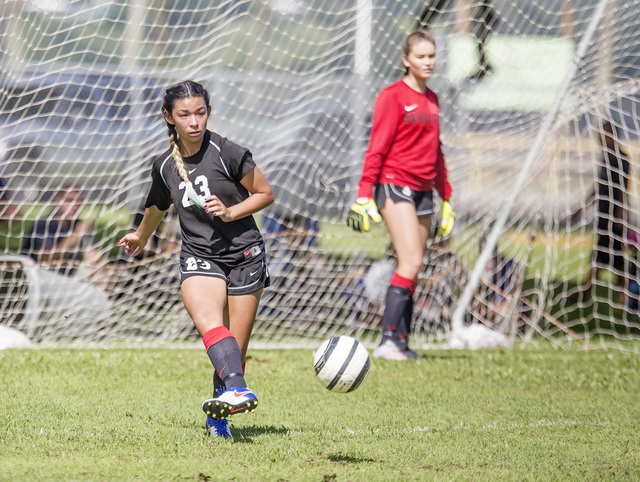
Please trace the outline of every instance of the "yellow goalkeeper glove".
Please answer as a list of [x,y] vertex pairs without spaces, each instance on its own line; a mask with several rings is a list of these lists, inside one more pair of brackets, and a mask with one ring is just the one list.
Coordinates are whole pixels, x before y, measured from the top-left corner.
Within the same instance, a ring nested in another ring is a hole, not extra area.
[[355,203],[351,206],[348,216],[347,223],[351,228],[357,231],[366,232],[370,232],[370,219],[377,223],[381,222],[382,218],[373,199],[365,198],[358,198]]
[[437,234],[444,236],[448,236],[451,232],[453,228],[456,214],[451,205],[449,201],[444,201],[442,204],[442,217],[440,226]]

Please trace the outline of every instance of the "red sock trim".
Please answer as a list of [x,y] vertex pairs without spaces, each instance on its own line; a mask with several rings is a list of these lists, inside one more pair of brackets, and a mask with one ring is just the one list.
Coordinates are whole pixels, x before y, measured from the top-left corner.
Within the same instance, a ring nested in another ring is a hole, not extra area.
[[243,375],[246,371],[246,360],[243,364],[242,362],[242,365]]
[[394,272],[391,278],[390,283],[391,285],[410,290],[411,291],[415,289],[415,280],[406,278],[401,276]]
[[203,342],[207,352],[211,346],[228,337],[234,337],[231,333],[227,328],[223,326],[219,326],[208,331],[203,335]]

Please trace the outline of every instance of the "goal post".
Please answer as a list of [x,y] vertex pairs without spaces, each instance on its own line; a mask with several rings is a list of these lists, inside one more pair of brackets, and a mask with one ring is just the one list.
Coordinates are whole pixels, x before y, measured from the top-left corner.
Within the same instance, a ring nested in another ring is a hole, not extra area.
[[[151,161],[169,147],[160,108],[166,87],[188,78],[202,83],[211,94],[212,112],[209,128],[250,149],[276,193],[276,203],[256,216],[265,238],[273,284],[264,292],[252,339],[254,346],[315,346],[328,337],[347,334],[373,347],[379,337],[385,290],[397,260],[384,225],[362,235],[347,228],[345,215],[354,199],[370,132],[373,104],[379,91],[402,76],[401,44],[420,22],[436,36],[438,65],[428,85],[439,95],[441,134],[457,218],[451,237],[431,236],[416,290],[411,342],[416,348],[506,346],[543,343],[640,351],[638,274],[640,238],[637,174],[640,155],[640,42],[640,0],[544,0],[523,3],[516,0],[334,0],[117,1],[7,0],[0,7],[0,324],[22,331],[39,344],[194,340],[198,336],[181,303],[177,262],[181,242],[178,218],[170,211],[145,251],[127,259],[116,242],[139,222],[150,179]],[[74,238],[62,247],[58,239]]]
[[562,82],[551,107],[546,114],[541,126],[510,190],[510,194],[501,206],[496,220],[487,238],[486,245],[481,252],[453,314],[451,327],[453,332],[465,329],[465,316],[468,307],[479,285],[483,271],[487,266],[497,245],[499,236],[504,229],[517,197],[526,181],[533,163],[539,154],[545,140],[549,138],[550,132],[554,125],[563,100],[569,89],[588,47],[592,44],[593,35],[604,13],[609,0],[600,0],[595,11],[581,40],[570,68]]

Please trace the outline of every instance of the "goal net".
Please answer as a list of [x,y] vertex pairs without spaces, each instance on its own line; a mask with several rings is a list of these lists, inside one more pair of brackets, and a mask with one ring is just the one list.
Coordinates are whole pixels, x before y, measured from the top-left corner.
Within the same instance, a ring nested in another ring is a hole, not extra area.
[[639,351],[638,289],[639,205],[636,179],[640,128],[640,0],[424,0],[230,0],[215,2],[200,0],[7,0],[0,5],[0,316],[2,325],[19,330],[38,343],[195,340],[198,336],[181,302],[177,262],[181,243],[179,223],[170,211],[144,252],[128,259],[116,241],[138,225],[150,180],[150,161],[169,147],[160,107],[165,88],[185,79],[198,80],[210,91],[213,109],[209,128],[250,149],[276,192],[276,203],[256,217],[266,240],[272,285],[264,292],[252,339],[254,346],[313,346],[333,335],[352,335],[372,347],[378,339],[386,287],[397,260],[383,225],[363,235],[346,227],[346,213],[354,198],[369,135],[373,103],[379,90],[401,77],[400,48],[405,36],[421,24],[436,35],[438,66],[429,86],[440,96],[441,134],[457,215],[454,231],[446,240],[434,233],[429,242],[415,297],[412,346],[473,347],[547,343]]

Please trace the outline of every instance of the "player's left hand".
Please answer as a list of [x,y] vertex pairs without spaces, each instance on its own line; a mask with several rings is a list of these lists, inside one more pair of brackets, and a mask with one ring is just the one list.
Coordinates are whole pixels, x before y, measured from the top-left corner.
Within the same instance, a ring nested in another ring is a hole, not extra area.
[[217,217],[221,219],[222,221],[227,222],[232,220],[230,211],[220,200],[216,195],[206,196],[204,207],[205,212]]
[[442,217],[440,226],[437,234],[444,236],[448,236],[451,232],[453,228],[456,214],[451,205],[449,201],[444,201],[442,204]]

